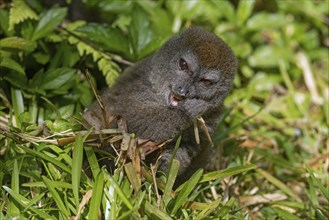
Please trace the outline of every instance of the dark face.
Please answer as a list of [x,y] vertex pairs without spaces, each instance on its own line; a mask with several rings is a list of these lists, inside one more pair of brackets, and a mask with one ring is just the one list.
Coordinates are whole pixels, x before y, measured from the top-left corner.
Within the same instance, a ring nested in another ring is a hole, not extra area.
[[175,108],[180,108],[188,112],[191,116],[195,118],[202,115],[209,109],[219,106],[230,90],[231,86],[231,78],[227,79],[223,77],[220,70],[204,68],[200,65],[196,56],[191,51],[186,51],[186,53],[178,54],[172,60],[170,64],[170,71],[171,75],[167,77],[167,83],[168,88],[165,94],[168,106]]
[[[221,69],[221,63],[210,66],[198,56],[197,50],[190,46],[184,44],[182,37],[178,38],[176,37],[167,42],[164,46],[154,57],[155,64],[153,68],[153,74],[151,81],[159,98],[168,108],[175,109],[175,108],[180,109],[192,117],[195,118],[202,115],[209,110],[216,108],[221,105],[224,99],[230,91],[234,74],[225,72],[225,68]],[[221,53],[216,50],[221,49],[219,46],[218,48],[214,48],[216,53],[212,54],[212,50],[209,50],[208,56],[212,56]],[[230,50],[228,56],[232,56],[235,59]],[[236,63],[231,64],[236,66]]]

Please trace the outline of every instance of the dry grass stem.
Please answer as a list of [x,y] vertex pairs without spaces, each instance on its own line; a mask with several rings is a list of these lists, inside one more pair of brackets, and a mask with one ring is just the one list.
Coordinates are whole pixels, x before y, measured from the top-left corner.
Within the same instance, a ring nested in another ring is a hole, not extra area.
[[297,63],[299,67],[303,70],[304,81],[311,95],[311,97],[314,103],[319,104],[323,104],[323,99],[320,97],[317,89],[315,80],[310,65],[308,58],[307,58],[305,53],[299,52],[297,55]]
[[214,145],[210,135],[209,132],[209,131],[203,118],[202,117],[198,117],[197,119],[205,133],[209,142],[210,142],[212,146]]
[[86,74],[89,85],[90,85],[95,96],[98,104],[101,109],[102,114],[105,126],[105,128],[108,128],[109,127],[109,123],[106,110],[105,109],[102,98],[101,97],[96,90],[91,80],[91,76],[87,68]]

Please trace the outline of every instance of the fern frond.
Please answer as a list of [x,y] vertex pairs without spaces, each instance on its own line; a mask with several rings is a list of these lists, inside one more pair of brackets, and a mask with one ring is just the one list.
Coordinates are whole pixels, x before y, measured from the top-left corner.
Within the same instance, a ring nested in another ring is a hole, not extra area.
[[94,62],[97,62],[98,67],[104,76],[107,84],[110,86],[115,82],[115,80],[121,71],[121,70],[117,63],[113,62],[111,57],[108,55],[99,51],[86,43],[73,36],[69,36],[68,40],[70,44],[75,44],[80,56],[89,55],[93,56],[92,57]]
[[109,85],[113,85],[115,81],[116,78],[118,77],[120,70],[119,66],[115,63],[111,61],[110,60],[110,63],[108,59],[104,57],[105,58],[101,58],[97,63],[99,68],[102,72],[102,73],[105,77],[106,83]]
[[9,31],[13,30],[14,26],[28,19],[34,19],[34,20],[38,19],[38,17],[36,13],[26,4],[24,0],[13,0],[13,5],[11,9],[10,8],[9,25]]

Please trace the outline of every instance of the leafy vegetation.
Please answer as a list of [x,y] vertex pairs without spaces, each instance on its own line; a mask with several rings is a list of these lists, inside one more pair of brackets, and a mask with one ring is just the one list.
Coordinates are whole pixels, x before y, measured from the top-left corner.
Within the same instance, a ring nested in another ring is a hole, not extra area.
[[[66,219],[70,218],[107,219],[328,219],[329,215],[329,148],[329,84],[328,30],[329,20],[328,0],[274,1],[269,2],[249,0],[231,1],[128,1],[84,0],[84,7],[94,12],[94,17],[106,23],[67,19],[72,13],[68,6],[57,6],[45,7],[41,1],[31,0],[0,1],[0,192],[0,220],[17,217],[35,219]],[[198,25],[210,29],[231,46],[239,61],[239,71],[234,81],[235,89],[226,101],[226,110],[214,139],[215,144],[221,151],[221,156],[214,159],[223,161],[223,167],[213,173],[196,172],[189,181],[174,191],[172,187],[179,165],[173,159],[169,174],[155,178],[154,167],[141,166],[142,180],[133,163],[127,163],[110,174],[103,168],[98,166],[95,154],[96,149],[84,144],[90,132],[81,133],[82,128],[77,119],[95,97],[84,74],[89,69],[98,88],[112,84],[123,69],[155,51],[167,38],[190,25]],[[92,171],[92,177],[88,177],[82,170],[84,153]]]

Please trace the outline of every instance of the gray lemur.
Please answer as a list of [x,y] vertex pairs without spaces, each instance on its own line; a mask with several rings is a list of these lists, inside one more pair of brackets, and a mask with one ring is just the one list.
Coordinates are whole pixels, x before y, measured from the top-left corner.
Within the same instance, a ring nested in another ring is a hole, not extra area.
[[[104,103],[107,114],[123,117],[127,123],[128,133],[135,133],[137,137],[155,141],[175,140],[182,135],[180,146],[175,157],[180,163],[178,178],[179,182],[186,180],[196,169],[204,167],[209,153],[210,145],[205,133],[200,127],[200,144],[196,143],[194,132],[194,123],[199,116],[203,117],[211,135],[217,125],[217,120],[221,113],[221,108],[224,99],[231,90],[234,75],[237,70],[237,61],[230,48],[219,38],[214,34],[202,28],[192,27],[182,32],[179,36],[175,36],[170,39],[154,54],[142,60],[122,74],[117,80],[114,86],[104,91],[101,96]],[[99,105],[95,103],[84,113],[87,121],[96,129],[101,129],[103,124],[102,115]],[[166,171],[173,152],[174,141],[165,148],[159,163],[159,170]]]

